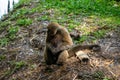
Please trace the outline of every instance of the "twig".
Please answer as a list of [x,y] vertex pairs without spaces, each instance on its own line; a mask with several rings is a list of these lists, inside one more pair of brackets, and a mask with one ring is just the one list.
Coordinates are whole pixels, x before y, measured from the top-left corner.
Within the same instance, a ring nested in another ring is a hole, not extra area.
[[[111,45],[110,41],[108,45],[103,52],[105,54],[110,46],[111,46]],[[105,59],[107,58],[101,54],[99,55]]]
[[106,52],[111,45],[111,43],[110,41],[104,52]]
[[78,75],[77,73],[73,79],[74,80],[75,80]]

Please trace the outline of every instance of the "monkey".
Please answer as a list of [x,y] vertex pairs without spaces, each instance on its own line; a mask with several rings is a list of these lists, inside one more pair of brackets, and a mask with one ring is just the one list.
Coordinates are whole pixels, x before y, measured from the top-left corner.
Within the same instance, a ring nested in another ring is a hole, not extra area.
[[77,44],[79,45],[74,45],[71,37],[68,31],[65,27],[63,27],[57,23],[53,22],[51,23],[47,26],[48,31],[47,31],[46,46],[44,54],[44,56],[46,64],[50,65],[53,64],[64,64],[67,60],[68,59],[73,56],[77,56],[78,56],[79,58],[79,54],[77,55],[77,51],[79,53],[80,49],[81,50],[87,49],[93,51],[98,51],[100,50],[100,46],[95,44],[96,45],[83,45]]
[[82,62],[87,63],[89,60],[89,55],[88,57],[87,53],[92,51],[96,52],[101,50],[99,49],[101,49],[99,45],[83,45],[77,44],[79,45],[74,45],[69,48],[70,49],[64,50],[60,53],[58,59],[57,57],[57,62],[56,63],[60,65],[61,65],[66,62],[68,62],[66,61],[70,59],[69,58],[73,57],[71,56],[75,56]]
[[65,28],[61,26],[57,23],[52,23],[48,25],[47,30],[48,28],[47,38],[46,42],[48,43],[47,46],[51,49],[52,53],[55,53],[63,50],[68,48],[73,45],[73,42],[71,37],[69,33],[66,28]]
[[[73,43],[72,39],[69,34],[69,33],[66,28],[65,28],[61,26],[57,23],[52,23],[47,26],[48,31],[47,32],[46,46],[45,55],[44,53],[45,60],[47,64],[55,64],[58,58],[59,54],[61,54],[62,51],[66,49],[67,49],[73,45]],[[67,57],[65,54],[64,57],[66,56]]]

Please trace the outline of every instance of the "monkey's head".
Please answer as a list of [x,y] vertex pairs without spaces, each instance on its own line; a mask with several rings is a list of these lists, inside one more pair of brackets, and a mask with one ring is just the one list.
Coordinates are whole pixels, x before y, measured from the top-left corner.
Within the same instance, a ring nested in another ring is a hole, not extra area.
[[51,22],[53,23],[51,23],[47,26],[48,32],[49,35],[54,36],[60,28],[60,25],[57,23]]

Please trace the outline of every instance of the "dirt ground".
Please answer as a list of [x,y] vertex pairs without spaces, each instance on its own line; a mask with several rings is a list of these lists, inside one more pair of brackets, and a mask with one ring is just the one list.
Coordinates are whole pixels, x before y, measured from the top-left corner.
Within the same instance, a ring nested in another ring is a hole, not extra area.
[[[90,53],[89,55],[90,59],[90,62],[86,64],[82,63],[75,59],[77,58],[72,58],[71,62],[67,64],[62,66],[54,65],[49,66],[44,63],[43,56],[44,46],[45,48],[46,31],[44,27],[39,27],[30,32],[34,33],[33,34],[29,34],[29,31],[24,29],[20,31],[18,40],[11,42],[11,44],[5,48],[2,48],[0,51],[1,54],[0,55],[5,55],[5,59],[1,60],[0,63],[0,79],[3,80],[120,80],[120,33],[120,28],[118,28],[119,30],[115,30],[108,33],[104,38],[97,41],[98,45],[99,43],[102,49],[101,52],[94,53]],[[15,62],[20,62],[18,61],[23,61],[24,63],[25,64],[21,67],[17,69],[16,68],[15,69],[16,65],[11,64]],[[32,43],[31,41],[34,37],[34,41]],[[27,36],[25,37],[20,37],[22,36]]]

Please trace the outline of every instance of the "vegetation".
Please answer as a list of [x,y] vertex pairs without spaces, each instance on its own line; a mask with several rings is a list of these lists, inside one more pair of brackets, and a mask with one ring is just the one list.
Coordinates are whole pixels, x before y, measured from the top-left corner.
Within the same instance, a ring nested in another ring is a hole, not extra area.
[[[52,17],[50,20],[51,21],[55,21],[53,20],[58,18],[57,22],[62,23],[68,23],[68,28],[72,29],[74,28],[78,28],[82,26],[83,25],[79,26],[83,21],[82,20],[83,18],[87,18],[88,19],[87,21],[91,23],[91,22],[95,22],[97,24],[94,26],[89,26],[85,25],[85,27],[79,30],[83,31],[83,37],[80,38],[79,41],[82,42],[86,40],[88,35],[91,35],[91,33],[92,31],[92,35],[95,36],[95,38],[92,38],[95,40],[104,36],[105,34],[106,33],[111,30],[115,29],[119,24],[120,26],[119,20],[120,22],[120,12],[119,14],[120,9],[119,4],[118,5],[115,1],[105,0],[79,0],[75,1],[71,0],[66,0],[62,1],[60,0],[54,1],[50,0],[46,0],[44,1],[40,1],[41,6],[44,6],[42,7],[48,10],[50,9],[54,9],[56,14],[55,15],[54,19]],[[99,29],[94,32],[93,31],[94,29],[92,28],[102,28],[100,29]],[[40,8],[40,6],[39,5],[39,10],[42,11]],[[103,30],[106,28],[107,26],[107,30]]]
[[[82,31],[82,37],[76,42],[82,42],[86,40],[91,35],[93,35],[95,37],[90,40],[93,41],[99,38],[104,37],[105,33],[110,32],[108,31],[115,29],[119,24],[120,26],[119,20],[120,22],[120,8],[119,3],[116,2],[111,0],[112,1],[108,0],[76,0],[62,0],[64,1],[59,0],[55,1],[51,0],[40,0],[38,4],[33,8],[29,8],[27,7],[19,8],[23,6],[28,6],[31,1],[32,0],[25,0],[27,1],[21,0],[20,1],[20,2],[14,6],[15,11],[12,13],[10,19],[6,22],[1,22],[0,27],[1,31],[2,30],[4,26],[5,27],[10,24],[10,20],[15,20],[17,21],[15,25],[22,26],[28,26],[33,23],[32,22],[32,21],[27,15],[33,14],[39,12],[39,13],[43,12],[44,14],[41,16],[35,19],[35,20],[40,21],[53,21],[61,23],[61,24],[64,23],[68,24],[68,28],[69,30],[77,28],[81,31]],[[92,23],[90,24],[95,23],[95,25],[84,25],[83,29],[82,27],[81,29],[82,25],[83,27],[82,22],[87,22],[84,24]],[[50,11],[52,12],[53,10],[53,15],[51,18]],[[1,45],[3,45],[2,41],[1,43],[0,41]],[[4,39],[1,41],[5,40],[7,39]],[[93,30],[95,29],[96,31]],[[4,38],[6,38],[5,36]]]
[[[57,22],[62,25],[68,28],[69,32],[71,32],[74,30],[78,30],[80,33],[80,37],[79,37],[73,41],[76,43],[81,43],[86,41],[89,42],[96,42],[96,40],[101,38],[105,37],[105,34],[118,28],[119,26],[120,28],[120,2],[116,2],[115,0],[20,0],[20,2],[14,6],[14,10],[9,13],[9,14],[6,15],[5,14],[3,19],[1,19],[0,24],[0,50],[10,44],[14,44],[14,41],[19,40],[21,36],[22,38],[25,37],[27,37],[23,35],[29,34],[32,27],[35,27],[32,29],[35,29],[37,25],[43,22]],[[13,58],[12,59],[10,58],[9,64],[10,68],[4,71],[5,72],[4,75],[10,75],[14,73],[18,70],[27,65],[26,64],[24,61],[18,61],[20,60],[13,61]],[[105,76],[103,72],[97,71],[99,72],[95,72],[92,76],[95,77],[96,80],[113,80]],[[8,59],[6,55],[7,54],[1,55],[0,56],[0,61],[6,61],[4,60]],[[15,51],[11,51],[9,54],[9,55],[13,55],[9,57],[13,57],[17,58],[12,54],[14,53],[17,55]],[[31,62],[33,70],[35,67],[36,69],[36,64],[32,64],[33,59]],[[48,68],[48,72],[53,72],[51,71],[53,70],[49,71],[49,69]],[[25,44],[25,41],[22,42]],[[33,51],[30,48],[31,52]],[[21,34],[18,33],[22,32],[21,33]],[[13,68],[11,68],[12,65]]]

